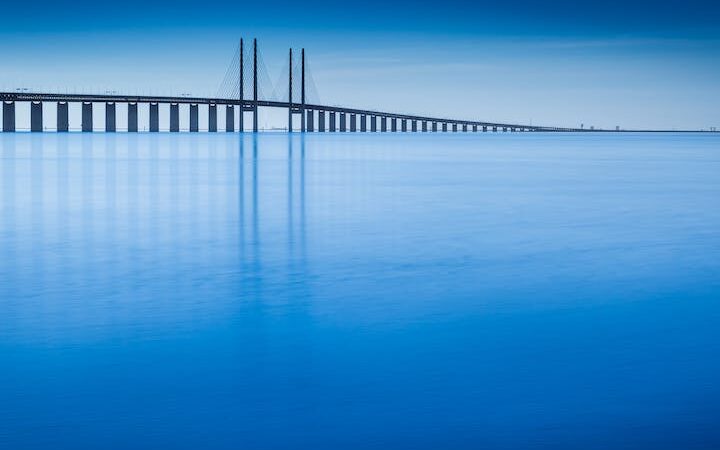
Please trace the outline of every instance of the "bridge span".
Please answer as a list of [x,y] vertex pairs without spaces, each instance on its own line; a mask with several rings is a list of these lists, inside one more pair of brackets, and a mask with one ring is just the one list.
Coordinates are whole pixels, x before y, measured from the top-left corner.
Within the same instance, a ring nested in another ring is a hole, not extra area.
[[[97,130],[93,121],[93,109],[104,105],[105,115],[104,132],[118,131],[117,104],[127,104],[127,132],[139,131],[138,114],[138,104],[149,104],[149,118],[147,129],[151,132],[159,132],[160,105],[169,106],[169,132],[180,132],[180,104],[189,105],[189,132],[199,132],[199,105],[207,105],[207,131],[218,132],[218,105],[225,108],[225,132],[245,132],[245,113],[252,114],[252,132],[258,132],[258,108],[279,108],[288,110],[288,131],[293,132],[293,117],[300,115],[300,132],[481,132],[502,132],[540,131],[547,132],[570,131],[592,131],[584,129],[457,119],[404,114],[382,111],[306,103],[305,50],[301,50],[300,75],[300,99],[293,101],[293,52],[289,50],[288,71],[288,100],[282,101],[261,99],[258,95],[258,77],[257,40],[253,40],[252,59],[252,98],[245,98],[245,77],[244,44],[241,38],[239,49],[239,64],[237,75],[238,94],[236,98],[221,98],[174,96],[143,96],[108,94],[67,94],[32,92],[0,92],[0,100],[2,104],[2,132],[15,132],[17,123],[16,104],[22,102],[30,102],[30,131],[41,132],[47,129],[43,117],[43,103],[53,103],[57,105],[56,131],[69,132],[69,103],[81,104],[81,131],[90,132]],[[236,113],[238,126],[236,130]]]

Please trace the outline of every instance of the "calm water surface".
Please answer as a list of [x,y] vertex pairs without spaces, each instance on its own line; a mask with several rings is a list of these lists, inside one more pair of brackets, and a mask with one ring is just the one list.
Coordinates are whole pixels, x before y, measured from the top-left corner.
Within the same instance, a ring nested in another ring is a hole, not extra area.
[[0,134],[0,449],[194,448],[221,449],[480,448],[501,449],[720,448],[720,138],[707,135],[524,135],[260,135],[108,135]]

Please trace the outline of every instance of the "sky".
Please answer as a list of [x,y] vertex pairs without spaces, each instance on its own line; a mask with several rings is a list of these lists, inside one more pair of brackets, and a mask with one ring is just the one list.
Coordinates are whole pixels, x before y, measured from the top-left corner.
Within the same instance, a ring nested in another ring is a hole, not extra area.
[[308,63],[322,103],[454,118],[531,123],[541,125],[641,128],[720,128],[720,3],[695,0],[678,1],[614,0],[601,2],[517,0],[511,3],[474,1],[421,1],[305,2],[179,1],[143,2],[136,0],[104,4],[80,0],[67,4],[38,0],[29,14],[27,3],[3,4],[3,21],[0,32],[0,90],[29,89],[75,92],[103,92],[107,90],[143,94],[176,94],[215,95],[240,38],[257,39],[272,80],[281,75],[288,48],[306,48]]

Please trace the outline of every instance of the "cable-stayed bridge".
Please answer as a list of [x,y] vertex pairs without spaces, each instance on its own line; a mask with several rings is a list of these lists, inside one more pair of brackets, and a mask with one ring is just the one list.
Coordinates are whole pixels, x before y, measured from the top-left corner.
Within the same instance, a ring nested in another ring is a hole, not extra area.
[[[301,50],[299,59],[290,48],[287,62],[277,84],[272,84],[255,39],[250,49],[241,41],[216,95],[212,97],[125,95],[115,93],[95,94],[71,94],[30,92],[20,89],[15,92],[0,92],[2,104],[2,132],[14,132],[17,128],[16,102],[30,102],[30,131],[41,132],[50,128],[43,117],[43,105],[55,103],[57,107],[55,130],[59,132],[70,132],[69,104],[81,104],[81,131],[86,132],[98,131],[113,132],[123,130],[134,132],[141,130],[160,131],[160,106],[169,107],[169,132],[180,132],[180,104],[189,110],[188,132],[200,132],[200,105],[207,109],[207,131],[243,132],[247,130],[259,131],[258,108],[279,108],[287,110],[288,132],[298,128],[302,132],[451,132],[590,131],[605,131],[579,128],[530,125],[515,123],[504,123],[425,116],[325,105],[319,101],[316,88],[306,64],[305,49]],[[139,127],[138,104],[149,104],[148,124]],[[93,108],[104,107],[104,128],[99,128],[93,119]],[[127,124],[118,124],[118,104],[127,104]],[[219,129],[218,112],[224,110],[224,127]],[[251,114],[251,124],[246,123],[246,113]]]

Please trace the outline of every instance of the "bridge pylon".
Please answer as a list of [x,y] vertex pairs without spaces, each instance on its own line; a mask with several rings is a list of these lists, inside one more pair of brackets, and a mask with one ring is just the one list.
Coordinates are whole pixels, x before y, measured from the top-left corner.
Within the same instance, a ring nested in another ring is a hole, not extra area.
[[258,78],[257,55],[257,41],[256,37],[253,41],[253,132],[256,133],[258,132]]
[[303,47],[301,50],[301,105],[300,109],[301,119],[301,132],[306,132],[305,101],[305,50]]
[[293,75],[293,55],[292,48],[289,49],[289,81],[288,118],[288,132],[293,132],[293,114],[300,114],[300,131],[303,132],[307,131],[307,118],[305,112],[305,68],[304,47],[301,51],[301,98],[299,104],[293,102],[293,86],[294,82]]
[[244,114],[245,110],[244,103],[244,75],[243,71],[244,67],[244,55],[243,40],[241,37],[240,41],[239,68],[239,132],[242,133],[244,132]]

